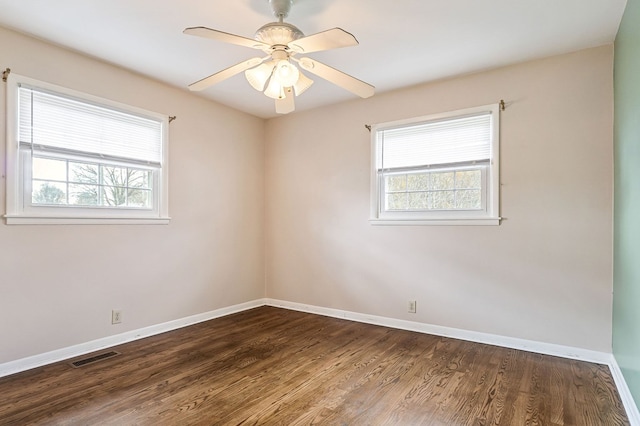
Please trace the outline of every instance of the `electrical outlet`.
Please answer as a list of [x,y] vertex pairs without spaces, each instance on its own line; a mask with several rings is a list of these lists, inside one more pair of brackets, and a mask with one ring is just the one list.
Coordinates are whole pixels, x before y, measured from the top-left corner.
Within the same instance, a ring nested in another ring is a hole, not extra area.
[[122,311],[120,310],[112,310],[112,324],[118,324],[122,322]]
[[408,303],[408,312],[411,313],[416,313],[416,301],[414,300],[410,300]]

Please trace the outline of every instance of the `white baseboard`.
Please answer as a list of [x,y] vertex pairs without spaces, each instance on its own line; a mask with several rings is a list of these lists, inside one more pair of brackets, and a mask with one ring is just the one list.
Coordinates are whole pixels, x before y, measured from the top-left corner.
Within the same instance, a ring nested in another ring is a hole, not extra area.
[[118,345],[173,330],[257,307],[266,305],[266,299],[259,299],[253,301],[235,305],[155,325],[150,326],[68,347],[1,364],[0,365],[0,377],[6,376],[49,364]]
[[315,306],[273,299],[267,299],[267,304],[271,306],[351,320],[353,321],[424,333],[463,340],[538,353],[602,364],[609,364],[611,354],[607,353],[560,345],[503,336],[466,330],[397,319]]
[[640,413],[620,368],[614,355],[611,355],[611,359],[609,363],[609,366],[621,399],[627,413],[631,426],[640,426]]

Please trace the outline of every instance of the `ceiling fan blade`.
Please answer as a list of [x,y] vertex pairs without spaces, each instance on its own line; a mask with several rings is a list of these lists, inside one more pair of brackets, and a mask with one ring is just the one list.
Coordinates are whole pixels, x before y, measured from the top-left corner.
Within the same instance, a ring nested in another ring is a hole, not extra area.
[[256,49],[270,49],[269,45],[260,41],[229,33],[200,26],[201,27],[193,27],[187,28],[182,32],[185,34],[203,37],[220,41],[232,44],[239,45]]
[[193,91],[200,91],[210,86],[218,83],[250,68],[257,66],[266,59],[271,57],[261,58],[256,57],[242,62],[218,72],[189,85],[189,89]]
[[289,47],[296,52],[301,53],[308,53],[358,45],[359,44],[356,38],[351,34],[340,28],[334,28],[329,30],[307,36],[293,41],[288,44]]
[[375,92],[375,87],[358,79],[331,67],[306,57],[304,58],[291,58],[299,63],[302,68],[343,88],[363,98],[367,98],[373,96]]
[[285,96],[284,98],[275,100],[275,105],[276,113],[281,114],[287,114],[294,111],[295,109],[294,93],[293,92],[292,87],[284,88]]

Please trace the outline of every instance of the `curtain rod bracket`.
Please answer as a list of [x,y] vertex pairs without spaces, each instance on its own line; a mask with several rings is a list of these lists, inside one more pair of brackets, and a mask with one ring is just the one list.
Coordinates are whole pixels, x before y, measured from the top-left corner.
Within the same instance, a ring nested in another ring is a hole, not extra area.
[[169,116],[169,123],[170,123],[176,119],[178,117],[174,116]]
[[499,103],[500,109],[502,111],[504,111],[506,106],[505,101],[501,99]]
[[365,124],[364,127],[370,132],[371,132],[372,126],[370,125]]
[[10,68],[6,68],[2,73],[2,79],[5,83],[6,82],[9,75],[11,71],[11,69]]

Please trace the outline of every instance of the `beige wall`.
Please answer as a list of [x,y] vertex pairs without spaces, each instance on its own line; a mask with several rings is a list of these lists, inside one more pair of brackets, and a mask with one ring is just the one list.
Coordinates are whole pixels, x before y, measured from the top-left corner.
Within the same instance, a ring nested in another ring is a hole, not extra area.
[[[166,226],[45,226],[0,224],[0,307],[4,319],[0,324],[0,363],[264,297],[277,299],[609,352],[611,348],[612,226],[612,46],[608,46],[448,80],[311,111],[264,121],[109,65],[0,28],[1,66],[20,74],[177,117],[170,127],[170,224]],[[505,98],[508,108],[502,115],[502,225],[498,227],[373,226],[368,223],[370,139],[364,125],[496,102]],[[124,310],[124,324],[110,325],[112,308]],[[418,313],[409,315],[405,308],[409,299],[418,300]],[[4,101],[0,115],[0,132],[4,133]],[[4,175],[4,137],[0,147]],[[0,183],[0,198],[4,199],[4,182]]]
[[[612,230],[612,46],[606,46],[425,85],[271,120],[266,125],[266,272],[268,297],[302,303],[601,351],[611,352]],[[365,125],[498,102],[502,98],[508,103],[501,117],[501,214],[505,219],[499,227],[405,226],[373,226],[368,223],[369,195],[370,137]],[[418,313],[407,314],[407,300],[417,300]]]
[[[177,117],[170,127],[170,224],[165,226],[139,225],[66,226],[0,225],[0,363],[5,362],[176,319],[264,297],[263,239],[263,145],[264,121],[196,97],[188,93],[106,64],[0,28],[0,55],[3,69],[8,66],[17,73],[74,89]],[[1,137],[0,148],[3,180],[0,184],[0,198],[4,204],[5,137]],[[110,323],[112,308],[123,309],[124,323],[115,326]],[[4,136],[5,104],[3,100],[0,115],[0,133]],[[5,84],[0,84],[0,98],[5,99]]]

